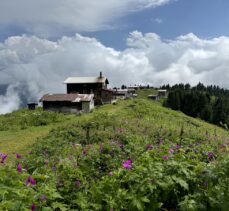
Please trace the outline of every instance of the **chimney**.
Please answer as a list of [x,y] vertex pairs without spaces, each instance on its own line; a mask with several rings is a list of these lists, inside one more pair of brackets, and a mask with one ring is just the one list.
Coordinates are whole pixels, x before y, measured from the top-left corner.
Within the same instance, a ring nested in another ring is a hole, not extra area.
[[102,78],[102,72],[100,72],[100,78]]

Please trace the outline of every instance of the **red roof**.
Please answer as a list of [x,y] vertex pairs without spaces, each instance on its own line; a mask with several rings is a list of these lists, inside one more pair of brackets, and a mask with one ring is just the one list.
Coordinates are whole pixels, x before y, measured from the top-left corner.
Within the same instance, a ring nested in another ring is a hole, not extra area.
[[58,101],[71,102],[89,102],[93,99],[94,95],[92,94],[47,94],[45,95],[39,100],[43,102],[44,101],[50,101],[54,102]]

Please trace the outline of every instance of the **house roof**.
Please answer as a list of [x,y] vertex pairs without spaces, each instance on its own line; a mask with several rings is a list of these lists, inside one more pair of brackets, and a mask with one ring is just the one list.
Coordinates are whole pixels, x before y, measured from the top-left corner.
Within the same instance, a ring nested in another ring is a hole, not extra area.
[[112,92],[112,93],[116,91],[112,89],[103,88],[100,90],[107,92]]
[[57,101],[60,102],[60,101],[67,102],[89,102],[93,99],[94,95],[92,94],[47,94],[43,96],[40,100],[40,101],[44,102],[42,101],[57,102]]
[[105,83],[109,84],[108,79],[106,77],[102,76],[103,77],[71,77],[67,78],[64,82],[66,84],[77,84],[92,83]]

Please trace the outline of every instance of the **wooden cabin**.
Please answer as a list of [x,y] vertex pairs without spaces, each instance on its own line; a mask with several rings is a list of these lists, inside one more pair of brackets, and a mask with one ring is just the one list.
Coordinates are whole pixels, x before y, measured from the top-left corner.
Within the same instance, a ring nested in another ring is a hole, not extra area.
[[159,89],[158,92],[159,97],[163,97],[166,98],[168,94],[166,89]]
[[38,105],[37,103],[28,103],[27,105],[29,110],[35,110]]
[[40,100],[43,104],[43,110],[50,111],[58,112],[71,113],[79,113],[80,111],[85,112],[91,112],[94,108],[94,101],[93,99],[94,95],[92,94],[45,94]]
[[95,94],[102,89],[106,89],[109,82],[107,78],[103,76],[101,71],[100,74],[98,77],[71,77],[67,78],[64,82],[66,84],[67,88],[67,92],[68,94],[72,93],[89,94]]

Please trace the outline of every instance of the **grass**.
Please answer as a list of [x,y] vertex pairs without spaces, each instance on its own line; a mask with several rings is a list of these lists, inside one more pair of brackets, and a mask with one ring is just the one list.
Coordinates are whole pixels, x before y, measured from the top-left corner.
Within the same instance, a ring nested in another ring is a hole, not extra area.
[[[32,145],[38,140],[36,139],[47,135],[51,129],[63,126],[76,122],[83,122],[92,118],[101,113],[107,113],[110,115],[115,115],[119,120],[124,121],[124,119],[128,120],[129,127],[131,127],[133,131],[140,134],[145,137],[149,135],[152,128],[161,132],[170,131],[174,134],[179,134],[184,127],[184,136],[196,138],[204,137],[207,135],[212,137],[212,139],[221,139],[226,140],[229,135],[228,131],[214,125],[209,124],[201,120],[189,117],[180,112],[175,111],[162,107],[160,102],[156,102],[144,99],[150,93],[156,90],[139,90],[139,99],[129,100],[124,100],[120,101],[115,105],[108,104],[97,108],[91,114],[82,114],[81,116],[69,115],[61,116],[61,121],[43,126],[29,126],[25,129],[13,129],[4,131],[0,131],[0,152],[9,153],[17,152],[18,153],[23,153],[29,150],[31,145]],[[142,119],[131,116],[129,110],[134,110],[135,109],[136,111],[135,116],[141,116],[141,112],[145,112],[146,108],[153,114]],[[22,110],[17,113],[23,112],[24,115],[31,111]],[[11,122],[12,120],[11,116],[7,115]],[[141,127],[137,127],[135,126],[141,123]],[[14,121],[20,122],[20,118]],[[138,107],[136,110],[136,101]]]

